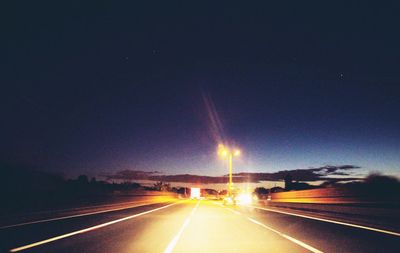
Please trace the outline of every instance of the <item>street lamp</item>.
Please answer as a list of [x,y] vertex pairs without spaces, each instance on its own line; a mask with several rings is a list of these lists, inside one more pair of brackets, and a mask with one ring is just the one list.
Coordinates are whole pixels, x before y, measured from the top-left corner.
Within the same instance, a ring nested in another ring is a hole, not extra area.
[[218,147],[218,154],[219,156],[224,158],[228,157],[229,175],[229,179],[228,194],[231,195],[231,192],[233,188],[232,175],[232,171],[233,171],[232,167],[233,160],[233,156],[240,156],[241,152],[240,150],[236,149],[230,149],[221,144]]

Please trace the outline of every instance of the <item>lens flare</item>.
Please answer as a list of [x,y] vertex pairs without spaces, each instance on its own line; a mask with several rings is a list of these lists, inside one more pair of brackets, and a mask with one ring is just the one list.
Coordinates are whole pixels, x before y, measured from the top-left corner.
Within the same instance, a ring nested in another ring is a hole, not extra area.
[[252,203],[252,195],[247,193],[243,193],[239,194],[236,198],[236,200],[238,204],[247,205]]

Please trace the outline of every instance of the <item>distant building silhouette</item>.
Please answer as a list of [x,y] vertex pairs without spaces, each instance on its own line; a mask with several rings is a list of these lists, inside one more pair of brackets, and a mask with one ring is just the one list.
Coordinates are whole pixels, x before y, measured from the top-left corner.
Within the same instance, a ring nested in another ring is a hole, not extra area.
[[292,178],[290,174],[288,174],[284,177],[285,185],[285,190],[289,191],[292,190],[293,186]]
[[291,186],[291,190],[304,190],[318,188],[318,187],[307,184],[309,183],[299,182],[293,182]]
[[283,192],[285,191],[285,189],[281,187],[273,187],[270,189],[270,193],[274,193]]

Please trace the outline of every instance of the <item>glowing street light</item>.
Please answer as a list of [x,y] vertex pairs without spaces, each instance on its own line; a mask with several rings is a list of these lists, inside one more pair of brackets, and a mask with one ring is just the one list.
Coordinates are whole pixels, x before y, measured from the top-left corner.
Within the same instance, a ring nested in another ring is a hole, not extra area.
[[223,145],[221,143],[218,147],[218,155],[224,158],[227,157],[228,157],[229,175],[229,182],[228,191],[229,195],[230,195],[233,188],[232,175],[232,170],[233,172],[232,166],[233,160],[233,156],[240,156],[241,152],[239,149],[235,149],[231,150]]

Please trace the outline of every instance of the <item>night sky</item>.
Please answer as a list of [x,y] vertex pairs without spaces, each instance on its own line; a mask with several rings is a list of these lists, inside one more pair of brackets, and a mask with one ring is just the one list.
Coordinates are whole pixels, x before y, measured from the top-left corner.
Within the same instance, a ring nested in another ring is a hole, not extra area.
[[400,57],[399,8],[389,2],[369,5],[362,1],[354,5],[351,1],[339,2],[272,1],[262,4],[224,2],[182,1],[175,3],[168,1],[146,1],[144,6],[133,2],[95,1],[91,3],[50,1],[46,3],[28,2],[6,8],[2,29],[1,88],[0,160],[4,162],[20,164],[73,176],[83,173],[94,175],[126,169],[162,172],[168,174],[224,175],[227,171],[216,155],[217,143],[210,113],[218,117],[220,134],[226,141],[242,149],[243,156],[236,161],[236,171],[262,172],[323,166],[349,164],[362,167],[359,172],[379,171],[400,176]]

